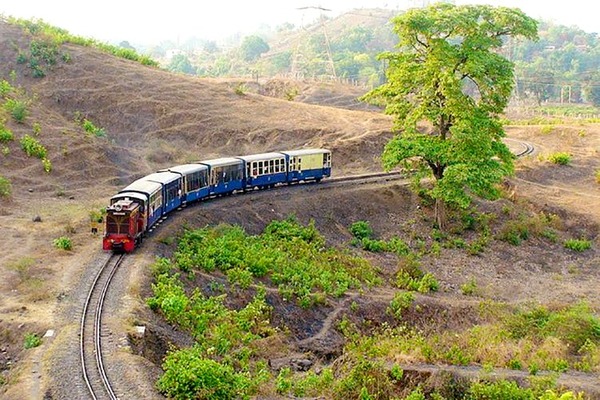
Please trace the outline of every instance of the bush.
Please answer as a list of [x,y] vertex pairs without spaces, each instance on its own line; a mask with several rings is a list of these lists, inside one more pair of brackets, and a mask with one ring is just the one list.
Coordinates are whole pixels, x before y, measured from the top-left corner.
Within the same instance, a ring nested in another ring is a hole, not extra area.
[[350,226],[350,231],[354,237],[360,240],[371,237],[373,233],[372,229],[367,221],[357,221]]
[[587,240],[579,239],[569,239],[564,242],[564,247],[571,250],[579,252],[582,252],[591,248],[591,241]]
[[91,121],[86,118],[85,117],[81,123],[81,124],[84,129],[87,133],[91,134],[97,137],[102,137],[106,136],[105,130],[94,125]]
[[163,368],[165,372],[157,382],[158,389],[169,398],[182,399],[227,399],[248,398],[250,389],[253,385],[249,377],[242,373],[237,373],[232,367],[210,359],[204,358],[196,348],[192,348],[171,353],[166,356]]
[[1,124],[0,125],[0,142],[7,142],[13,140],[14,140],[14,136],[12,132]]
[[46,158],[47,152],[46,148],[36,139],[26,134],[21,140],[21,146],[22,148],[28,156],[34,156],[40,159]]
[[0,197],[8,197],[11,195],[12,191],[12,186],[10,182],[6,177],[0,176]]
[[548,160],[553,163],[555,164],[562,165],[568,165],[571,161],[571,155],[567,153],[563,152],[558,152],[552,154],[548,156]]
[[63,236],[54,240],[53,243],[56,248],[68,251],[72,250],[72,242],[70,238]]
[[597,170],[595,173],[595,179],[596,183],[600,184],[600,170]]
[[4,80],[0,80],[0,97],[5,98],[11,93],[14,89],[10,83],[8,81]]
[[461,290],[462,294],[467,296],[471,296],[476,294],[478,289],[477,286],[476,280],[472,277],[470,280],[461,285]]
[[29,349],[31,348],[38,347],[42,342],[40,338],[35,334],[31,333],[29,333],[25,335],[24,344],[25,349]]
[[406,292],[402,291],[396,293],[388,308],[388,312],[395,316],[396,318],[400,319],[402,315],[402,312],[410,307],[414,301],[414,294],[411,292]]
[[42,164],[45,172],[48,173],[50,173],[52,169],[52,165],[50,160],[46,158],[43,158],[42,160]]
[[5,110],[10,113],[14,120],[20,123],[24,121],[28,114],[27,106],[25,102],[18,100],[11,99],[7,99],[4,105]]

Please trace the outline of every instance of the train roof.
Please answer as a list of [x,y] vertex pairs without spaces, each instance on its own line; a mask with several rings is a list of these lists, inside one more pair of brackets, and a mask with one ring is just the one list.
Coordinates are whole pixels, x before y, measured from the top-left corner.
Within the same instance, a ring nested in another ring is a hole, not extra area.
[[162,172],[158,172],[148,175],[143,178],[144,180],[149,181],[157,182],[164,185],[181,178],[181,175],[174,172],[164,171]]
[[208,166],[206,165],[195,163],[197,164],[187,164],[179,165],[162,170],[158,171],[159,172],[163,172],[167,171],[177,173],[183,174],[187,174],[195,172],[202,170],[208,170]]
[[147,196],[144,195],[140,193],[132,192],[121,192],[111,197],[111,203],[113,202],[112,200],[126,199],[128,198],[140,200],[145,201],[147,201]]
[[150,195],[162,189],[162,185],[160,183],[146,180],[147,176],[137,180],[132,183],[120,191],[119,193],[129,192],[133,192],[144,193]]
[[224,166],[239,164],[242,164],[242,160],[232,157],[224,157],[226,158],[222,158],[207,160],[198,161],[198,163],[207,165],[211,167]]
[[281,153],[291,156],[298,156],[314,154],[320,154],[331,153],[331,151],[327,149],[320,149],[314,148],[316,149],[305,149],[295,150],[285,151],[281,151]]
[[281,153],[277,152],[268,152],[270,153],[265,153],[236,157],[247,162],[249,162],[263,160],[268,160],[273,159],[282,158],[285,156]]

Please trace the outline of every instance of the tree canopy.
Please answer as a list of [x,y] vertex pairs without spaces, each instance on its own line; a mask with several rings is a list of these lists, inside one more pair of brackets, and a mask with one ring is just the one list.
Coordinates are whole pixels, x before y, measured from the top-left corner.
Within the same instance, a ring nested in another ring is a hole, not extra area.
[[269,46],[260,36],[252,35],[245,37],[240,47],[241,52],[244,60],[249,61],[253,61],[258,59],[262,53],[269,51]]
[[[395,33],[399,36],[398,52],[381,53],[379,58],[388,64],[386,72],[387,82],[366,95],[366,100],[384,105],[387,113],[395,116],[394,128],[398,133],[386,146],[382,157],[385,169],[390,169],[400,164],[412,164],[435,178],[429,193],[436,201],[436,221],[441,228],[445,221],[445,204],[449,203],[464,207],[469,205],[473,196],[494,197],[498,195],[497,184],[505,176],[513,171],[512,155],[502,141],[504,133],[498,116],[506,106],[514,85],[513,66],[511,62],[496,52],[503,45],[503,39],[509,36],[533,39],[537,38],[537,22],[517,9],[479,5],[456,6],[449,4],[437,4],[426,8],[409,10],[393,19]],[[427,121],[432,128],[417,127],[422,121]]]

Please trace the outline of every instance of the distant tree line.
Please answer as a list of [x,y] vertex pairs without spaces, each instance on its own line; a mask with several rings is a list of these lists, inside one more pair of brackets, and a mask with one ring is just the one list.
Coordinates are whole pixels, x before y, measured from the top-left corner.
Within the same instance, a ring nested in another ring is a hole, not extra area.
[[[168,42],[151,50],[153,56],[164,60],[169,50],[178,49],[178,53],[162,63],[171,71],[209,77],[227,76],[231,77],[256,76],[270,77],[284,75],[302,78],[340,78],[373,87],[385,82],[385,61],[378,59],[377,54],[395,49],[398,39],[389,25],[369,26],[349,26],[337,33],[315,28],[308,34],[290,24],[286,24],[273,32],[233,38],[222,48],[213,41],[193,39],[178,46]],[[546,102],[578,103],[589,102],[600,107],[600,41],[596,33],[587,33],[576,27],[569,27],[541,21],[538,41],[520,40],[507,38],[500,52],[515,64],[515,98],[540,104]],[[289,42],[288,47],[276,45],[282,42]]]

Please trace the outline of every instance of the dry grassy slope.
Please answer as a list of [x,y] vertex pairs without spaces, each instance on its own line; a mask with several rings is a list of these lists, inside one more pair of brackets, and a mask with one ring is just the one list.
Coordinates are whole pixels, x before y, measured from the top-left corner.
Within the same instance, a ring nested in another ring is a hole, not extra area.
[[[71,45],[61,46],[71,57],[71,63],[61,63],[41,79],[32,78],[26,65],[16,63],[17,48],[27,53],[29,39],[17,28],[0,22],[0,55],[3,61],[0,71],[0,77],[7,79],[11,70],[17,71],[17,85],[21,85],[34,100],[30,106],[31,115],[23,126],[8,121],[17,138],[30,131],[34,121],[42,125],[41,141],[47,148],[55,170],[48,175],[41,174],[41,164],[25,160],[16,142],[8,159],[2,160],[5,172],[16,184],[16,193],[21,186],[45,190],[58,186],[74,189],[79,186],[123,185],[135,177],[165,166],[213,157],[309,146],[331,147],[335,153],[337,173],[379,168],[374,159],[381,149],[390,126],[390,120],[377,113],[360,112],[310,105],[251,94],[237,94],[234,89],[215,81],[173,74],[107,55],[94,49]],[[72,122],[77,111],[106,130],[108,140],[85,138],[82,130]]]

